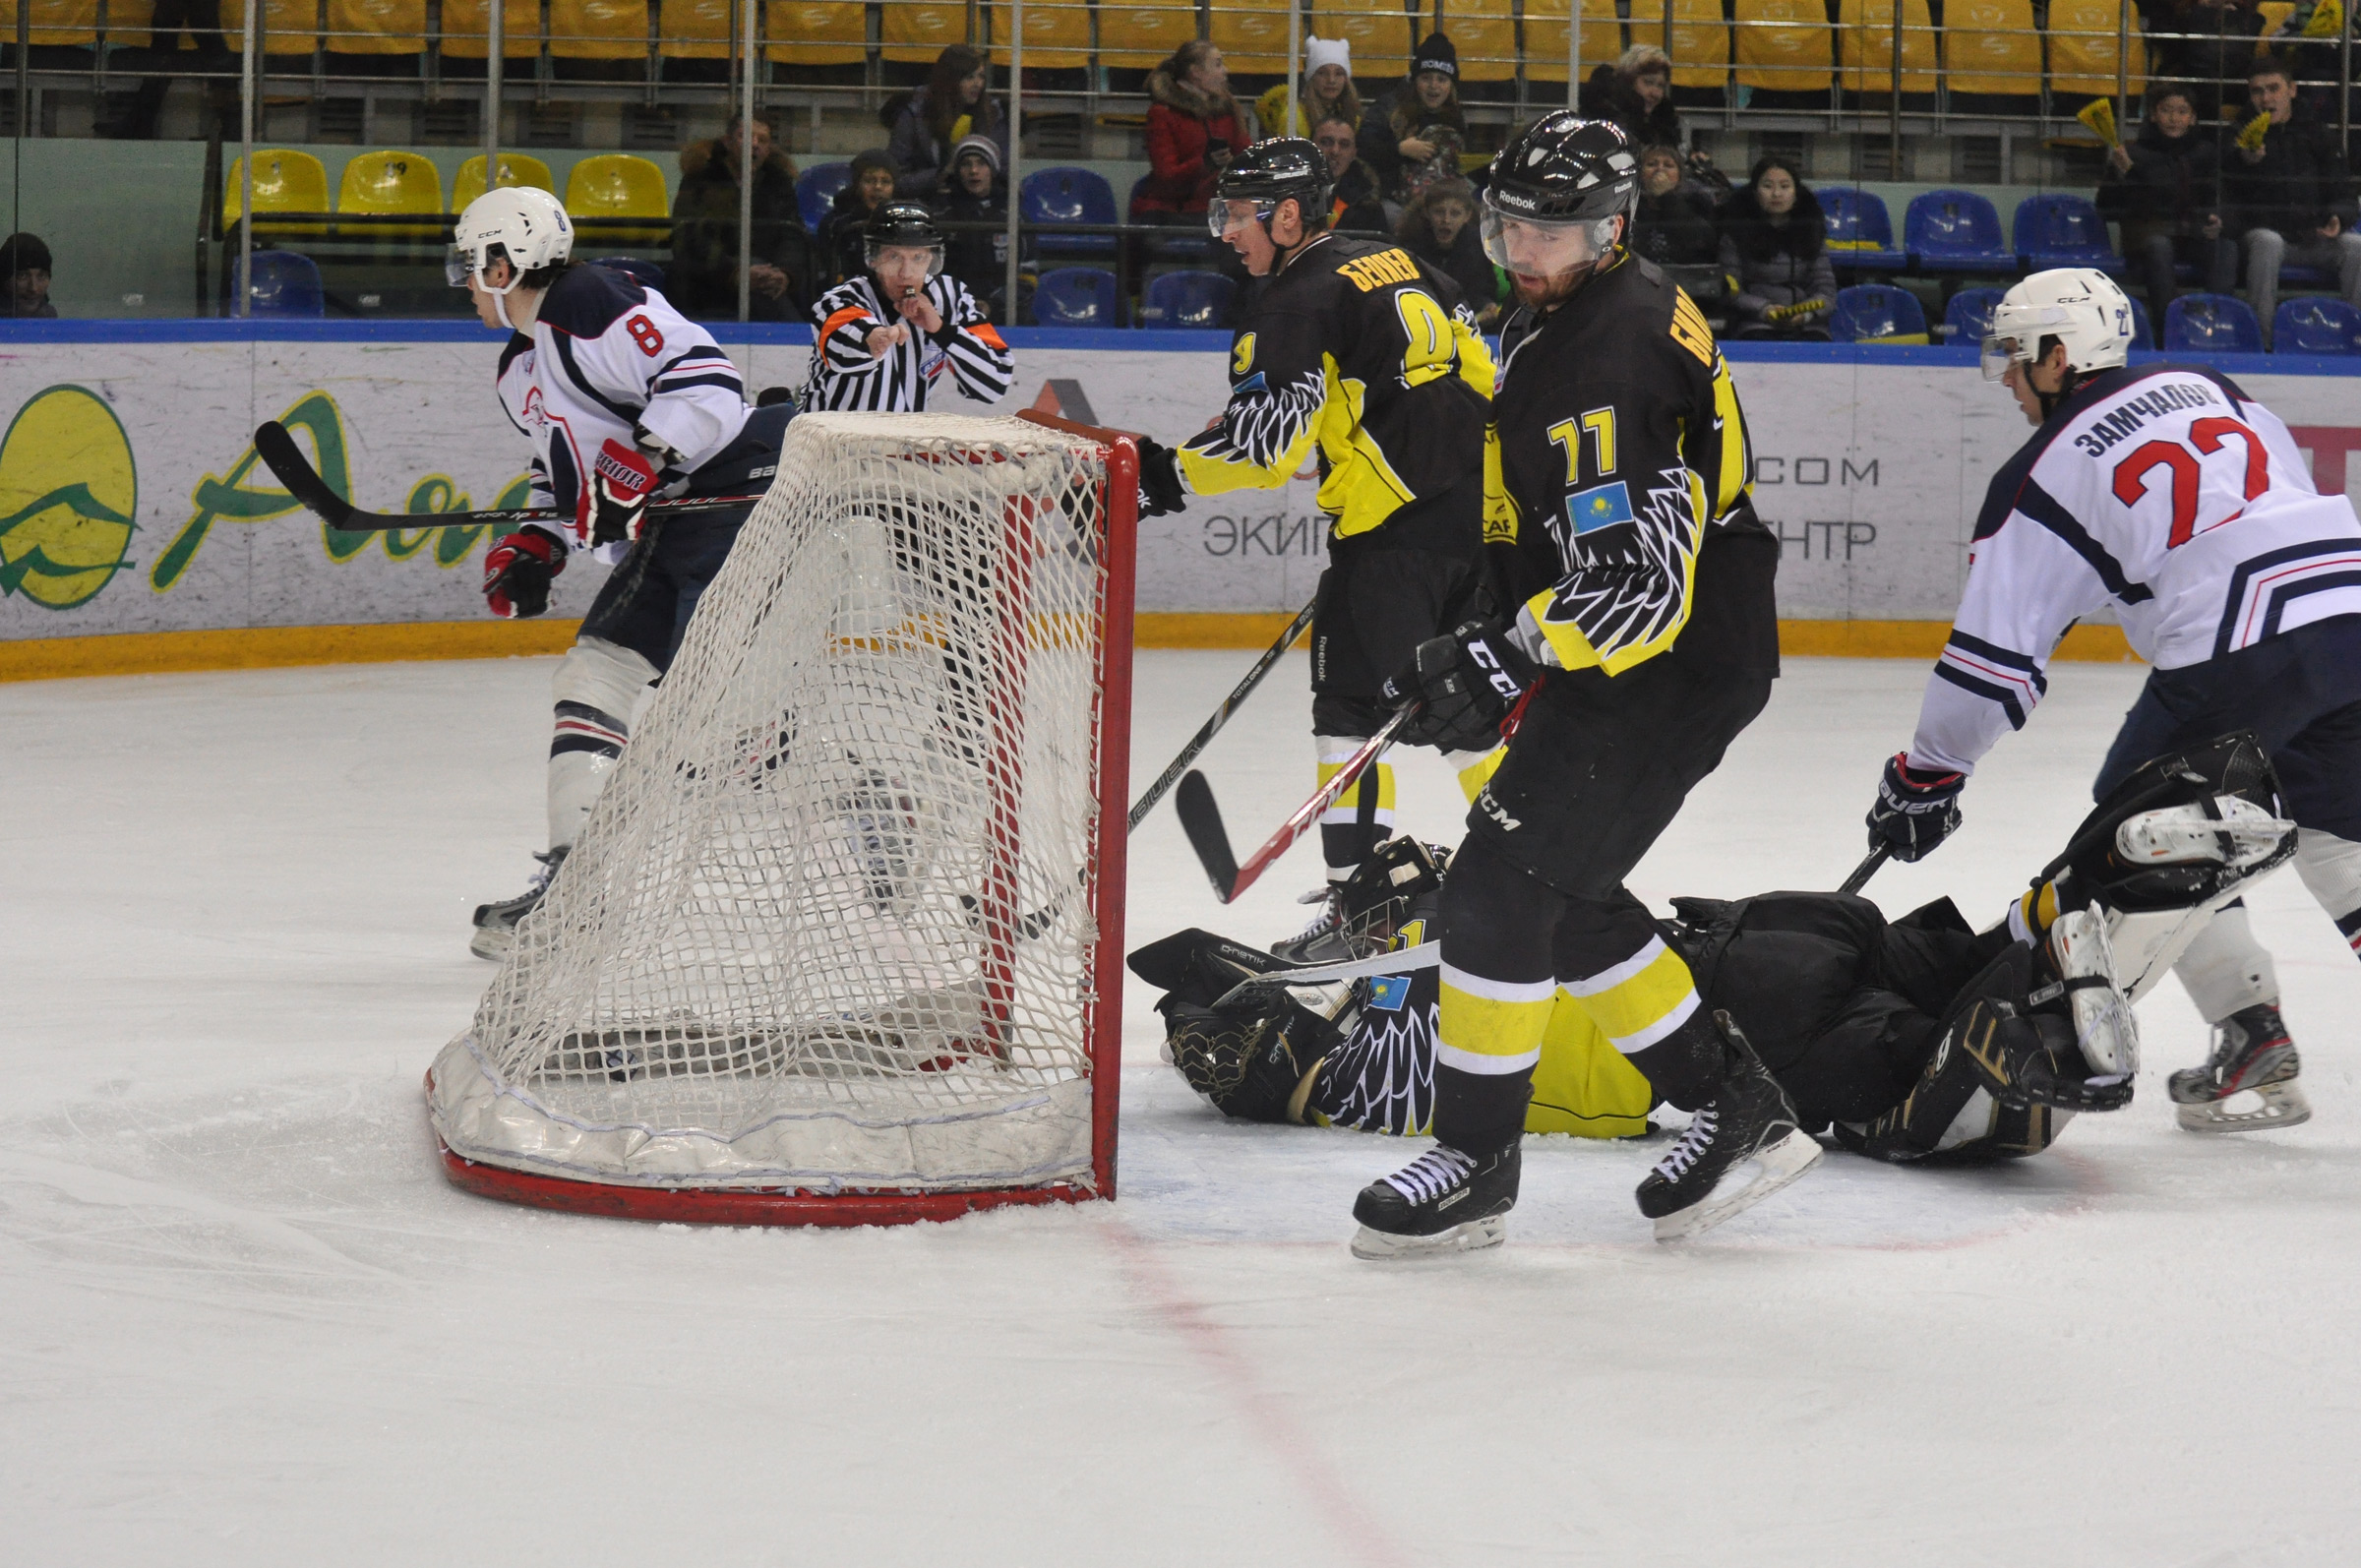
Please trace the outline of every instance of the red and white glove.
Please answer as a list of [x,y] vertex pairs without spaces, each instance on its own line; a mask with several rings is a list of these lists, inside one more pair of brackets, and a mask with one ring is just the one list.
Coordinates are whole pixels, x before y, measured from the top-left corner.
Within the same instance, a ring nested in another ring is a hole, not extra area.
[[482,590],[492,613],[503,618],[532,618],[547,610],[551,581],[564,571],[568,546],[555,534],[530,524],[498,540],[486,556]]
[[593,472],[578,504],[577,522],[593,548],[611,543],[636,541],[639,534],[646,505],[658,483],[659,473],[649,454],[609,438],[593,462]]

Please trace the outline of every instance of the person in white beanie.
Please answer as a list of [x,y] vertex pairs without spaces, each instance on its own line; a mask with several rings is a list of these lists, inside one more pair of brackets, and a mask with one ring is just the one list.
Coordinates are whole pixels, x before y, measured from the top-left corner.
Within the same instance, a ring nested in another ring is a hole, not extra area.
[[1264,138],[1290,136],[1310,139],[1320,121],[1335,115],[1359,126],[1363,108],[1353,85],[1349,40],[1306,37],[1303,75],[1298,87],[1294,124],[1287,127],[1287,88],[1283,83],[1270,89],[1255,102],[1256,117]]

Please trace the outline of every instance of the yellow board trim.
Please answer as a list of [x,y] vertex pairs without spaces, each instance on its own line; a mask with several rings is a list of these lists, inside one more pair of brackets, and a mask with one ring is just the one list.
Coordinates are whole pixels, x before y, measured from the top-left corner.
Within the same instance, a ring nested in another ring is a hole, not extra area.
[[[546,620],[279,628],[0,640],[0,682],[311,665],[549,655],[564,651],[577,633],[578,620]],[[1925,621],[1782,621],[1781,651],[1787,656],[1935,659],[1949,633],[1950,623]],[[1136,646],[1161,649],[1261,649],[1275,639],[1293,618],[1285,613],[1140,612],[1135,619]],[[2077,626],[2062,641],[2052,658],[2077,661],[2137,662],[2118,627]]]

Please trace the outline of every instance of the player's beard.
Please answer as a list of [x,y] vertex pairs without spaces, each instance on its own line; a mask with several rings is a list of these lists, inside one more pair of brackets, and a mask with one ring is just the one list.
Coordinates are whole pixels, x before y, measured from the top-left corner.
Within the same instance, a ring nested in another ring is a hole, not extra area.
[[1541,311],[1551,311],[1569,301],[1597,268],[1596,262],[1545,276],[1514,272],[1510,274],[1513,288],[1520,302],[1529,308]]

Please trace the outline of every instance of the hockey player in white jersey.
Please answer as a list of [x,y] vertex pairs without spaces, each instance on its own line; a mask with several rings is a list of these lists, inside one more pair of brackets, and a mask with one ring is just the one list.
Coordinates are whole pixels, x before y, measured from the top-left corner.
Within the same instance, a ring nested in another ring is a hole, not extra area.
[[483,589],[492,612],[503,617],[538,616],[575,549],[616,568],[593,601],[555,678],[555,727],[548,771],[549,847],[526,893],[476,909],[471,951],[496,959],[507,952],[517,922],[537,906],[627,741],[635,701],[670,663],[700,594],[720,568],[752,505],[685,515],[642,529],[648,502],[659,497],[755,495],[767,488],[791,407],[750,410],[739,372],[706,331],[683,318],[659,293],[618,271],[570,261],[573,228],[556,197],[536,188],[503,188],[472,202],[455,226],[450,280],[468,289],[485,326],[511,332],[496,372],[498,396],[510,420],[532,442],[531,505],[559,511],[566,522],[526,525],[497,541],[486,557]]
[[[2038,433],[1995,476],[1975,527],[1964,603],[1928,685],[1911,747],[1889,761],[1869,819],[1870,841],[1908,861],[1927,854],[1960,824],[1959,796],[1975,763],[2006,730],[2023,727],[2045,689],[2044,667],[2056,642],[2079,617],[2112,606],[2134,649],[2154,668],[2094,781],[2101,798],[2149,757],[2237,729],[2253,729],[2268,750],[2300,831],[2298,874],[2349,941],[2361,948],[2361,522],[2346,497],[2318,495],[2286,426],[2227,378],[2206,367],[2125,365],[2132,332],[2130,301],[2102,271],[2070,268],[2034,273],[2012,287],[1995,311],[1983,350],[1986,379],[2005,381]],[[2221,909],[2185,948],[2175,970],[2216,1035],[2209,1063],[2170,1075],[2182,1126],[2214,1132],[2290,1125],[2309,1116],[2270,956],[2254,939],[2242,904]],[[2030,894],[2014,919],[2036,930],[2047,913]]]
[[945,242],[926,209],[915,202],[891,202],[878,209],[867,225],[864,248],[869,271],[828,290],[813,308],[816,335],[802,407],[806,410],[926,411],[933,387],[947,373],[965,396],[988,404],[1007,394],[1015,370],[1009,349],[963,282],[943,272]]

